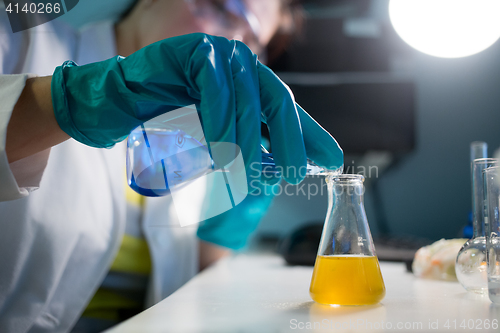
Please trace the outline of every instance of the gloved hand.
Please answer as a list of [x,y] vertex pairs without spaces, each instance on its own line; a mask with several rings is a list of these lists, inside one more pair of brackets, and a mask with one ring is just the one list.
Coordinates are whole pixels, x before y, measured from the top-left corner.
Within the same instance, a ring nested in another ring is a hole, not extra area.
[[[51,84],[54,112],[61,129],[76,140],[93,147],[110,147],[122,140],[136,127],[154,117],[182,106],[196,103],[207,142],[234,142],[241,148],[249,182],[259,176],[258,168],[249,166],[256,161],[260,165],[261,156],[260,143],[260,121],[266,122],[269,128],[275,162],[280,168],[294,167],[298,170],[305,170],[306,155],[321,166],[336,169],[343,164],[343,153],[334,138],[320,126],[301,108],[296,104],[290,90],[270,69],[259,62],[256,56],[243,43],[203,34],[191,34],[167,39],[150,45],[125,58],[120,56],[104,61],[81,66],[68,62],[55,69]],[[296,172],[286,173],[282,176],[290,183],[299,183],[305,175]]]

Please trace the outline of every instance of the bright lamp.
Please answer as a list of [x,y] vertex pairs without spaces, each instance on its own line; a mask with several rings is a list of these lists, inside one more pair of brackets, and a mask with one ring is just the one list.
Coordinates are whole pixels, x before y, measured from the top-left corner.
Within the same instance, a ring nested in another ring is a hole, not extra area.
[[403,40],[416,49],[427,54],[439,57],[450,58],[464,57],[483,51],[497,41],[500,36],[500,0],[389,0],[389,13],[391,21],[396,31]]

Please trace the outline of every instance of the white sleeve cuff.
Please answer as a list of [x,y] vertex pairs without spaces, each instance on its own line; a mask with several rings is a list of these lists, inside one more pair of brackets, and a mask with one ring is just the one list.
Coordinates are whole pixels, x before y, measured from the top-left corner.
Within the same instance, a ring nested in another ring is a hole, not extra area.
[[0,201],[15,200],[27,196],[29,192],[39,187],[40,181],[48,160],[50,149],[9,164],[7,156],[5,151],[7,128],[11,115],[12,111],[24,88],[27,79],[36,76],[29,74],[21,74],[19,75],[0,75],[0,105]]

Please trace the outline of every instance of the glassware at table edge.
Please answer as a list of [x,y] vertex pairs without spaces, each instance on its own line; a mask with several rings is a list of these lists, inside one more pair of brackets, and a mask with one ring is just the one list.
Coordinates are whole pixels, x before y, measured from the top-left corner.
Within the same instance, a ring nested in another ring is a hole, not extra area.
[[326,179],[328,186],[328,209],[312,277],[310,289],[311,298],[318,303],[333,305],[366,305],[375,304],[381,301],[385,295],[385,288],[364,208],[363,201],[363,176],[352,174],[344,174],[342,175],[329,175]]
[[489,297],[492,302],[496,304],[500,304],[500,218],[499,214],[500,202],[500,174],[499,176],[500,166],[485,169],[483,173],[485,182],[488,214],[488,223],[486,227],[486,243],[487,265],[488,291]]
[[498,161],[493,158],[482,158],[473,160],[472,167],[473,205],[473,235],[471,239],[467,240],[459,251],[456,261],[455,268],[457,279],[466,290],[480,294],[487,293],[486,244],[486,239],[484,234],[485,222],[487,218],[485,210],[483,171],[486,168],[497,165]]

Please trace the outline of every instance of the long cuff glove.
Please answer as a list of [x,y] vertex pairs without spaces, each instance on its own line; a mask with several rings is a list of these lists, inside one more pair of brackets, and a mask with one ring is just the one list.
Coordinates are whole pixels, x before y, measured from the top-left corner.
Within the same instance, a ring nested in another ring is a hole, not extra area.
[[[109,147],[124,139],[133,128],[150,119],[179,107],[193,104],[197,105],[206,139],[208,143],[228,142],[237,144],[241,149],[249,182],[260,177],[260,170],[250,165],[260,165],[260,122],[266,122],[269,128],[275,163],[286,171],[288,166],[300,170],[306,166],[306,155],[321,166],[336,169],[343,164],[343,153],[335,139],[294,102],[293,95],[285,84],[269,69],[258,61],[256,56],[243,43],[203,34],[191,34],[167,39],[150,45],[125,58],[120,56],[104,61],[81,66],[68,62],[54,71],[51,87],[55,116],[62,130],[78,141],[93,147]],[[304,175],[298,171],[283,174],[284,179],[291,183],[299,183]]]

